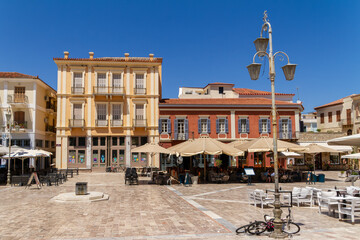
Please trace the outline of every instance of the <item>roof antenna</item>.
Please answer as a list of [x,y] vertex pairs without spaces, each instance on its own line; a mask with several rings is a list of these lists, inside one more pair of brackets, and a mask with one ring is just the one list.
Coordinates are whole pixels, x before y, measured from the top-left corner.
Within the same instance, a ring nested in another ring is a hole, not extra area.
[[299,101],[299,88],[297,86],[296,90],[297,88],[297,93],[298,97],[297,101]]

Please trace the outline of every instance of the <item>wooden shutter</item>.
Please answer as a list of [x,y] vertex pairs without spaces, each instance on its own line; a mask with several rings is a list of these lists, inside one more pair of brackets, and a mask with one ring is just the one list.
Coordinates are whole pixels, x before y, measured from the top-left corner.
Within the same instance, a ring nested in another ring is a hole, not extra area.
[[185,136],[185,140],[188,140],[188,134],[189,136],[188,131],[189,131],[188,128],[188,119],[185,119],[184,122],[184,126]]
[[292,121],[290,118],[288,121],[288,126],[289,138],[292,139]]
[[269,134],[270,132],[271,134],[271,128],[270,119],[267,119],[267,126],[268,130],[267,128]]
[[144,105],[140,104],[136,104],[135,107],[136,105],[136,119],[144,119]]
[[218,134],[220,132],[219,119],[216,119],[216,133]]
[[106,112],[107,105],[105,104],[97,104],[97,120],[106,120],[107,115]]
[[178,119],[175,119],[174,122],[174,139],[177,140],[178,136]]
[[198,119],[198,133],[199,133],[203,132],[201,130],[201,119]]
[[211,131],[211,127],[210,123],[211,123],[210,119],[207,119],[207,133],[211,134],[210,133]]
[[259,122],[259,133],[262,133],[262,120],[260,117]]
[[246,119],[246,127],[247,133],[250,133],[249,126],[249,119]]
[[100,87],[105,87],[106,85],[106,73],[98,73],[97,76],[97,86]]
[[136,88],[140,89],[144,88],[144,74],[136,74],[136,81],[135,85],[136,83]]
[[121,118],[121,104],[113,104],[112,107],[112,119],[115,120],[120,120]]
[[169,135],[171,132],[171,120],[169,119],[167,119],[168,131]]
[[225,132],[228,133],[228,119],[225,119]]

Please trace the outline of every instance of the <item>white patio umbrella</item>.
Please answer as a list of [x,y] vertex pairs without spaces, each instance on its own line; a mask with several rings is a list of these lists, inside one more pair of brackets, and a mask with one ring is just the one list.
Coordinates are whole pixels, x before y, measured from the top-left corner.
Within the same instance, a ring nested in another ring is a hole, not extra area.
[[8,153],[1,158],[18,158],[22,160],[22,175],[24,171],[24,159],[29,158],[33,158],[36,160],[37,157],[49,157],[53,153],[42,150],[37,150],[39,149],[33,150],[23,149],[19,149],[10,153],[10,157]]
[[338,153],[343,152],[338,150],[337,150],[320,145],[313,143],[306,146],[308,149],[304,151],[301,152],[306,153],[313,155],[314,173],[315,175],[315,156],[320,153]]
[[[216,155],[225,154],[231,156],[243,156],[244,152],[229,145],[221,142],[215,139],[207,137],[202,137],[192,140],[187,140],[187,141],[169,148],[169,150],[173,151],[177,156],[192,156],[200,154],[205,155]],[[206,182],[206,161],[204,161],[204,176]]]
[[360,134],[353,134],[355,135],[346,136],[332,139],[328,141],[327,140],[328,145],[340,145],[355,146],[360,147]]
[[352,159],[360,159],[360,153],[353,153],[355,154],[350,154],[341,156],[341,158]]
[[135,148],[130,150],[132,151],[130,152],[148,153],[150,153],[150,164],[152,167],[152,163],[153,159],[152,159],[154,155],[159,153],[172,154],[172,151],[171,151],[167,149],[162,147],[156,143],[147,143],[143,145]]

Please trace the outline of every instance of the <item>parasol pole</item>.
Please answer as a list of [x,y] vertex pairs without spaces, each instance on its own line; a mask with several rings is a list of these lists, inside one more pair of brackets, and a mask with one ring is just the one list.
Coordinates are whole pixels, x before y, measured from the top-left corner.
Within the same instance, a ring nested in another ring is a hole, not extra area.
[[204,164],[204,182],[206,182],[206,168],[207,158],[206,160],[205,155],[203,152],[202,156],[203,154]]

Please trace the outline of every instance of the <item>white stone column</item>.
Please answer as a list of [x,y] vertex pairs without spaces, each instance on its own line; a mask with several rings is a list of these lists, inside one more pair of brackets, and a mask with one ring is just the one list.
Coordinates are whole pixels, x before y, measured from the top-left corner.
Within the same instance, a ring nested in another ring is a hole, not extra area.
[[231,113],[231,121],[230,128],[231,138],[234,139],[236,138],[236,131],[235,126],[236,126],[235,122],[236,122],[235,114],[235,110],[232,110]]
[[92,167],[92,161],[91,163],[92,157],[92,143],[91,130],[86,131],[88,132],[86,144],[86,167],[87,169],[91,169]]
[[131,165],[131,137],[130,135],[126,135],[125,140],[125,155],[126,167],[130,167]]

